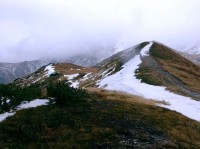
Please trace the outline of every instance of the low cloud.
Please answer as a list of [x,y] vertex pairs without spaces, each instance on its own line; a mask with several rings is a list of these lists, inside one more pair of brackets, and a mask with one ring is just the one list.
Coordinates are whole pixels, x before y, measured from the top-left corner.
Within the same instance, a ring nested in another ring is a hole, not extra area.
[[113,47],[120,42],[122,42],[128,47],[143,41],[152,40],[156,40],[177,49],[182,49],[186,46],[200,42],[200,23],[199,16],[197,12],[200,7],[200,1],[196,0],[164,0],[110,0],[84,0],[86,1],[78,0],[69,1],[63,0],[11,0],[1,0],[0,3],[0,61],[13,62],[27,60],[32,60],[47,57],[67,56],[72,54],[107,50]]

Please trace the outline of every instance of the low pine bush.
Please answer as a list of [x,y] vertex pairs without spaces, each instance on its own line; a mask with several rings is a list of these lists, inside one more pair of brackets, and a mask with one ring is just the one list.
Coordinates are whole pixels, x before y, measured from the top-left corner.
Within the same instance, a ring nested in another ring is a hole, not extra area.
[[0,84],[0,113],[5,112],[3,111],[8,111],[13,108],[14,108],[18,105],[23,101],[30,101],[41,96],[41,90],[39,85],[37,84],[29,85],[31,86],[21,87],[13,84],[3,85],[5,84]]
[[56,103],[60,105],[64,104],[75,103],[83,102],[84,100],[88,95],[88,93],[83,89],[71,87],[70,86],[69,84],[62,82],[58,82],[56,83],[50,83],[47,87],[47,96],[54,98],[55,98]]

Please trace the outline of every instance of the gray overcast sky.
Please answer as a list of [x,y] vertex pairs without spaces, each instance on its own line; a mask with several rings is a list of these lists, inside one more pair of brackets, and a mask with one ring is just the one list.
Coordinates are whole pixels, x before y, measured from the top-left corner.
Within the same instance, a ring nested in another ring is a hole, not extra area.
[[0,61],[12,62],[37,59],[42,57],[66,55],[89,51],[96,51],[109,49],[119,43],[123,42],[125,46],[130,46],[146,40],[156,40],[172,47],[182,49],[180,48],[200,42],[200,14],[199,10],[200,6],[200,0],[0,0]]

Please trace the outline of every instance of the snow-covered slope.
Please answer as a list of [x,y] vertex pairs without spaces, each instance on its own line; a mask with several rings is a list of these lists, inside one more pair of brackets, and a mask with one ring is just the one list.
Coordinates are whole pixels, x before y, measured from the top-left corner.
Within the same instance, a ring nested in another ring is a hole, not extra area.
[[88,79],[88,75],[91,75],[92,73],[97,71],[96,68],[88,68],[72,64],[66,63],[60,63],[58,64],[49,64],[45,66],[42,67],[33,73],[24,77],[17,79],[12,83],[14,83],[21,86],[29,86],[30,84],[46,82],[57,81],[64,81],[68,82],[74,87],[79,87],[81,83]]
[[190,118],[200,121],[200,115],[196,113],[200,113],[200,103],[199,101],[195,101],[188,97],[181,96],[168,91],[167,91],[165,87],[160,87],[147,84],[142,82],[136,78],[135,73],[139,66],[142,62],[142,58],[148,55],[150,47],[152,46],[152,43],[150,43],[142,49],[139,55],[137,55],[122,66],[122,69],[116,73],[105,78],[99,82],[99,87],[100,87],[113,90],[126,92],[130,94],[137,95],[144,97],[148,99],[152,99],[156,100],[163,101],[169,104],[170,105],[159,105],[161,106],[169,109],[174,110]]

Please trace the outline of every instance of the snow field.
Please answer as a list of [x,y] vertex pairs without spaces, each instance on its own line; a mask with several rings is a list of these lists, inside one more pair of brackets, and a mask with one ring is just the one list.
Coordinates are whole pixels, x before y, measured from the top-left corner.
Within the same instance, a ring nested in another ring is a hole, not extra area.
[[149,50],[152,45],[152,43],[150,43],[142,49],[140,55],[137,55],[125,64],[123,65],[123,69],[118,72],[115,74],[107,77],[102,80],[98,83],[99,87],[100,87],[112,90],[121,91],[135,95],[138,95],[143,97],[147,99],[151,99],[159,101],[164,101],[170,104],[168,105],[163,105],[159,104],[158,106],[159,106],[173,110],[178,112],[190,118],[195,120],[200,121],[200,102],[198,101],[193,100],[189,97],[186,97],[172,93],[172,92],[167,91],[165,87],[161,87],[150,85],[145,83],[141,83],[141,80],[139,80],[135,77],[135,73],[136,69],[138,69],[140,64],[142,62],[140,57],[143,56],[148,56]]

